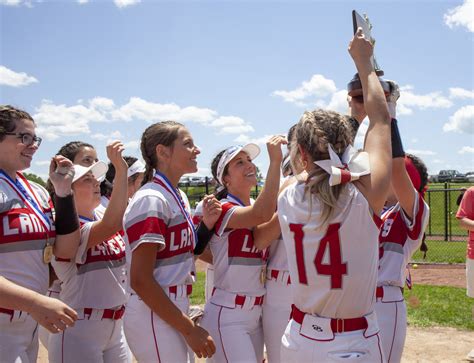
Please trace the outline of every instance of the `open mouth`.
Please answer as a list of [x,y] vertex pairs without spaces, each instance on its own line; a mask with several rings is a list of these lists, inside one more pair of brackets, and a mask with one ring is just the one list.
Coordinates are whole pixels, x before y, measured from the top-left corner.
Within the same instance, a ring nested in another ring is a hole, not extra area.
[[252,177],[255,176],[255,173],[251,172],[253,173],[249,173],[244,176],[248,177]]
[[21,153],[22,156],[29,159],[30,160],[32,160],[33,156],[33,154],[29,154]]

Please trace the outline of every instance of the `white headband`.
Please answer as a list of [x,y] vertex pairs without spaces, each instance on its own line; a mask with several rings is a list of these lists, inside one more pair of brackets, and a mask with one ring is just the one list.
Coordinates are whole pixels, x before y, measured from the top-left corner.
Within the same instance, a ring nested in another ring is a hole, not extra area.
[[145,165],[139,160],[137,160],[128,168],[127,173],[127,177],[130,177],[137,173],[140,173],[145,172]]

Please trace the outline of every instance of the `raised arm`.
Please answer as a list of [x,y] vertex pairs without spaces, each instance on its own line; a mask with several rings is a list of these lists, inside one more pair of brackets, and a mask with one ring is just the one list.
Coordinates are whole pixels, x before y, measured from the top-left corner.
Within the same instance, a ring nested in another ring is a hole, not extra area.
[[122,220],[128,202],[127,183],[127,164],[121,155],[124,149],[123,144],[119,141],[115,141],[107,146],[107,156],[115,167],[116,173],[114,180],[113,189],[109,203],[102,219],[94,223],[91,229],[88,241],[88,248],[93,247],[116,233],[122,229]]
[[272,136],[267,143],[267,148],[270,160],[270,162],[264,187],[253,205],[244,207],[236,208],[227,225],[228,228],[250,228],[268,221],[273,215],[276,209],[277,199],[279,189],[280,177],[280,167],[283,156],[281,148],[281,145],[287,143],[285,136]]
[[365,109],[370,121],[364,145],[364,150],[368,152],[370,156],[370,161],[371,173],[361,178],[356,184],[368,201],[371,208],[376,214],[380,214],[385,202],[391,178],[392,160],[390,140],[390,118],[384,93],[379,80],[370,62],[370,58],[373,53],[373,45],[364,36],[360,27],[349,45],[349,51],[357,68],[362,85]]

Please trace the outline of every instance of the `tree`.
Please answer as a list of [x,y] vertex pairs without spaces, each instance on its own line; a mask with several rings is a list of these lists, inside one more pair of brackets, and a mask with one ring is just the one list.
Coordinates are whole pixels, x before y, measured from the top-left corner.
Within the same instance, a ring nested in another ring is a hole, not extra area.
[[44,187],[46,187],[46,183],[42,178],[38,176],[33,173],[26,173],[26,172],[22,174],[27,178],[25,179],[27,179],[36,183]]

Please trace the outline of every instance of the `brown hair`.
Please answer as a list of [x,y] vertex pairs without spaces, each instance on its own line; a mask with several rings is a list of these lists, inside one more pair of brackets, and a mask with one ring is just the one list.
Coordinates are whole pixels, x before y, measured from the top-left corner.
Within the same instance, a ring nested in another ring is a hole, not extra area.
[[[292,140],[291,153],[292,166],[297,159],[299,152],[298,145],[309,154],[313,161],[329,159],[328,147],[329,143],[340,157],[347,147],[352,141],[352,132],[348,121],[348,117],[333,111],[327,111],[318,109],[313,111],[304,113],[296,127],[294,132],[296,137]],[[329,174],[317,165],[309,174],[306,183],[306,191],[318,197],[322,204],[322,222],[324,223],[328,221],[335,207],[344,185],[338,185],[331,187],[329,184]]]
[[[110,197],[113,189],[113,182],[115,178],[116,171],[114,166],[112,162],[108,162],[108,169],[104,179],[100,185],[100,191],[102,196]],[[123,158],[126,162],[129,169],[138,159],[132,156],[124,156]],[[129,183],[133,183],[138,178],[139,174],[137,173],[127,178]]]
[[25,111],[21,110],[10,105],[0,105],[0,143],[5,137],[5,133],[13,132],[16,128],[16,122],[23,119],[31,120],[34,124],[34,121],[30,114]]
[[[220,200],[227,197],[227,193],[228,193],[227,189],[224,185],[220,185],[220,182],[218,181],[217,172],[219,162],[222,156],[225,152],[227,148],[218,153],[213,159],[211,163],[211,171],[214,179],[217,183],[217,185],[216,189],[214,193],[216,199]],[[223,172],[223,177],[227,175],[228,173],[228,168],[229,164],[227,164],[224,169]]]
[[177,121],[163,121],[151,125],[143,132],[140,146],[143,159],[146,165],[146,168],[142,185],[143,185],[150,181],[153,177],[153,172],[158,166],[158,158],[156,152],[156,145],[172,146],[175,140],[177,139],[179,130],[185,126]]

